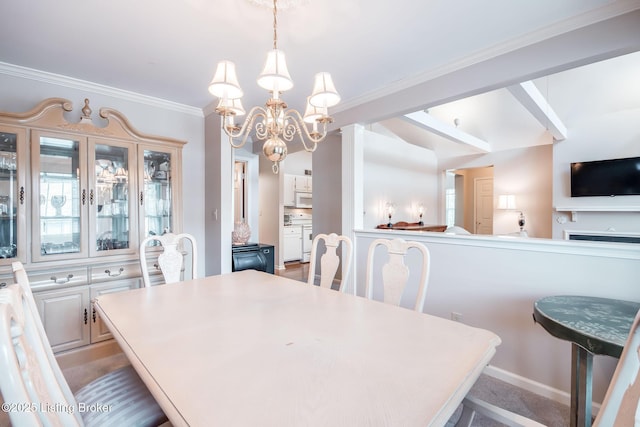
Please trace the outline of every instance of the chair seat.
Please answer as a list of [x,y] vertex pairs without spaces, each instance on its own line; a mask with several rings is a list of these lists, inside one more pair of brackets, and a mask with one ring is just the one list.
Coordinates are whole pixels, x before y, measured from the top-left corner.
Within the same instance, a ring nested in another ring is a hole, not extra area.
[[[129,365],[107,374],[97,379],[80,389],[75,395],[82,418],[86,426],[157,426],[168,420],[166,416],[134,369]],[[83,411],[82,406],[93,409]]]

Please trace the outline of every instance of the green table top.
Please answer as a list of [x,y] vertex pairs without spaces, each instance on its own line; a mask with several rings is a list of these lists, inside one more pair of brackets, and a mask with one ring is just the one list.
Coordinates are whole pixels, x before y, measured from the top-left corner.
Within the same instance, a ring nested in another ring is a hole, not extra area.
[[619,358],[636,314],[640,308],[640,303],[613,299],[581,296],[551,296],[540,299],[534,303],[534,320],[546,329],[551,335],[577,344],[594,354],[608,355]]

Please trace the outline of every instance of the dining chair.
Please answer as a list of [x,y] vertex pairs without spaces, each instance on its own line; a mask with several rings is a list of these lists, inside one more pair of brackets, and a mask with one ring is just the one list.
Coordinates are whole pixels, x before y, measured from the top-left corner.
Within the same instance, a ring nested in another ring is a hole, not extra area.
[[161,235],[153,235],[146,238],[141,242],[140,249],[140,261],[144,285],[146,287],[150,287],[151,283],[149,275],[147,260],[147,245],[151,242],[159,242],[164,251],[158,256],[156,267],[161,270],[165,283],[174,283],[180,281],[184,264],[184,256],[178,245],[185,240],[190,241],[191,252],[190,256],[191,260],[191,271],[192,279],[197,278],[197,247],[195,239],[192,235],[185,233],[177,234],[168,233]]
[[419,312],[423,312],[426,296],[426,292],[430,271],[430,254],[427,248],[421,243],[397,238],[392,240],[384,239],[375,239],[369,247],[368,251],[366,277],[366,289],[365,293],[367,298],[373,299],[375,280],[374,275],[375,257],[378,247],[385,247],[388,254],[388,262],[383,265],[381,279],[383,287],[383,301],[399,306],[408,281],[410,272],[409,268],[404,262],[405,257],[410,249],[415,248],[421,255],[421,269],[417,295],[414,310]]
[[348,237],[331,233],[329,234],[318,234],[313,240],[310,258],[310,263],[308,277],[308,284],[312,286],[315,282],[318,250],[318,246],[321,241],[324,241],[325,251],[320,258],[320,287],[331,289],[340,263],[340,258],[337,253],[337,249],[343,242],[342,249],[342,274],[340,284],[338,290],[344,290],[351,266],[352,250],[352,242]]
[[638,409],[640,402],[640,310],[636,315],[622,353],[600,409],[592,427],[623,426],[640,426],[640,413]]
[[3,350],[0,354],[0,389],[4,402],[15,407],[16,411],[8,411],[12,426],[17,427],[37,425],[90,426],[125,425],[154,426],[164,423],[167,418],[151,394],[130,365],[100,377],[82,388],[74,395],[65,379],[52,351],[37,310],[23,264],[15,261],[12,265],[16,282],[0,290],[0,346]]

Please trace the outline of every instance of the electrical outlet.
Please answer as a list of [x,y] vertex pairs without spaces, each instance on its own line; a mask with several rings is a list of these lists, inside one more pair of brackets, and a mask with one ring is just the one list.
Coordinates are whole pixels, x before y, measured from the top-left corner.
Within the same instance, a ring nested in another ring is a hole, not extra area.
[[463,316],[461,313],[455,312],[451,312],[451,320],[458,322],[462,322],[463,320]]

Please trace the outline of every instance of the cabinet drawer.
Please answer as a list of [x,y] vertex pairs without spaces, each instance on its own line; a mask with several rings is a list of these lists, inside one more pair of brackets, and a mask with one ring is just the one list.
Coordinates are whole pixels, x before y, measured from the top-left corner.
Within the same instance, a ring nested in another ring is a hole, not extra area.
[[88,282],[87,268],[73,268],[71,269],[55,269],[43,271],[36,271],[28,272],[29,282],[34,291],[63,288],[74,286],[86,285]]
[[285,226],[284,229],[284,234],[286,238],[286,236],[297,235],[301,235],[302,233],[302,228],[299,226]]
[[101,282],[131,278],[137,278],[142,276],[142,274],[139,262],[119,262],[121,263],[106,264],[90,267],[90,275],[92,283]]

